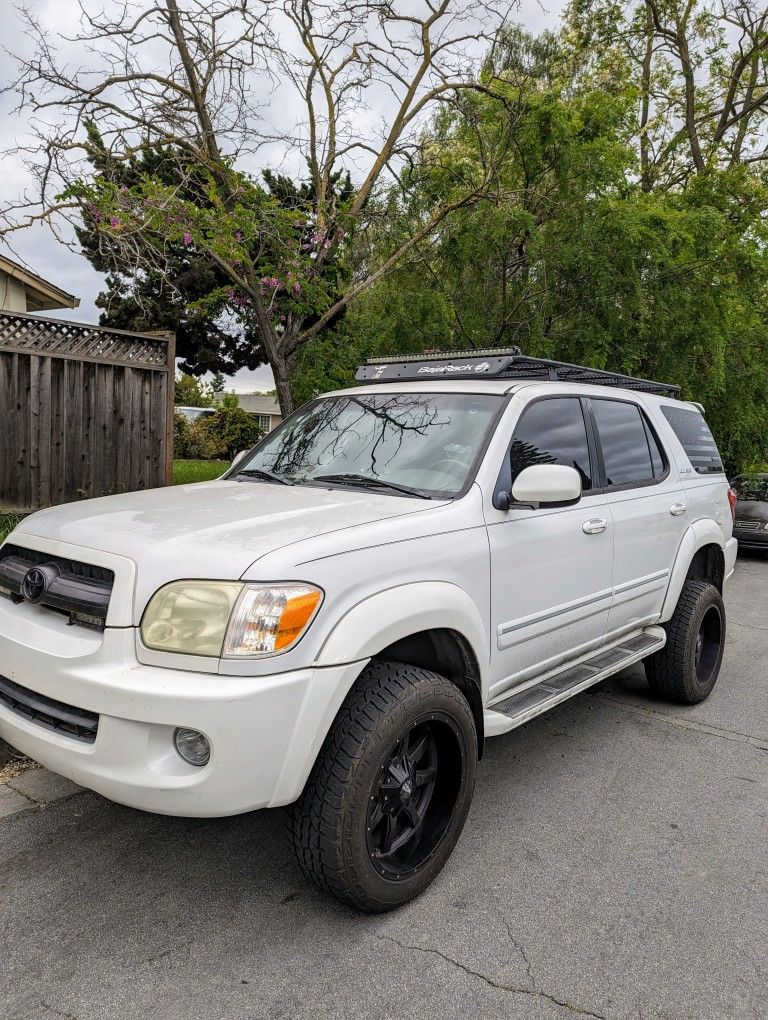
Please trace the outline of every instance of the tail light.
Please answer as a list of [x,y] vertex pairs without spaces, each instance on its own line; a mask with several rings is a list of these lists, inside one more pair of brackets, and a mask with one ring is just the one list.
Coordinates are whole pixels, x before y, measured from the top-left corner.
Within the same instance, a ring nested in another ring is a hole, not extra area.
[[732,517],[735,522],[736,511],[737,494],[732,488],[729,488],[727,493],[729,505]]

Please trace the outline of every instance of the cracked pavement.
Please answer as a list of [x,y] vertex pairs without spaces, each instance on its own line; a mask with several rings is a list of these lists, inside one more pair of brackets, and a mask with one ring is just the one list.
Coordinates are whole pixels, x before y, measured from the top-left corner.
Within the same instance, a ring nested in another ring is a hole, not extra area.
[[359,916],[325,898],[305,884],[284,843],[280,811],[220,820],[172,820],[122,808],[89,793],[40,794],[55,778],[41,770],[13,778],[28,803],[0,821],[0,1010],[3,1020],[256,1020],[262,1018],[508,1018],[512,1020],[743,1020],[768,1017],[768,624],[768,559],[740,558],[728,598],[728,644],[721,678],[710,700],[691,709],[652,700],[637,667],[487,745],[468,825],[444,873],[419,900],[387,916]]

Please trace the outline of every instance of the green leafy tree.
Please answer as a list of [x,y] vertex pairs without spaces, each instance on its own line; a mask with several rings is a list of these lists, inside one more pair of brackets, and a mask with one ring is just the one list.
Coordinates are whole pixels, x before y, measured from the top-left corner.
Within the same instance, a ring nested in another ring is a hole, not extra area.
[[214,437],[219,446],[217,453],[231,460],[239,451],[250,449],[260,439],[263,433],[255,417],[242,409],[235,394],[226,394],[215,415],[206,417],[204,427],[209,436]]
[[178,406],[208,408],[213,406],[213,397],[208,388],[195,377],[186,373],[181,373],[175,382],[174,404]]
[[[768,367],[768,246],[764,223],[768,197],[760,170],[750,165],[716,165],[688,174],[685,189],[659,184],[647,191],[638,173],[640,159],[633,119],[638,93],[629,62],[606,90],[592,68],[593,56],[573,47],[571,37],[530,39],[517,31],[495,55],[510,92],[506,106],[516,110],[514,141],[497,172],[498,189],[474,207],[460,210],[430,243],[417,246],[410,260],[352,306],[342,328],[350,338],[345,349],[360,357],[372,352],[393,354],[436,348],[469,348],[518,343],[526,352],[680,383],[687,398],[703,401],[729,467],[763,459],[766,446]],[[453,115],[435,123],[434,139],[444,150],[442,162],[483,160],[461,118]],[[400,231],[407,232],[417,197],[406,203],[393,191],[386,224],[376,239],[383,259]],[[324,348],[332,364],[321,381],[322,367],[315,358],[301,373],[315,387],[350,371],[329,337]],[[497,118],[498,108],[477,96],[471,116]],[[450,189],[450,177],[421,175],[421,187]]]
[[[25,36],[31,45],[16,57],[18,73],[12,86],[38,139],[38,149],[24,145],[30,178],[38,187],[1,211],[0,237],[35,222],[70,216],[85,226],[89,250],[110,264],[124,315],[138,314],[149,304],[152,319],[180,312],[162,307],[168,285],[178,293],[189,367],[223,368],[222,354],[235,361],[235,354],[217,330],[240,341],[271,366],[283,413],[292,408],[291,377],[297,356],[325,330],[337,323],[351,301],[382,278],[458,209],[473,204],[493,186],[496,153],[489,139],[480,162],[450,164],[453,186],[446,201],[423,202],[410,234],[378,264],[350,263],[351,247],[375,225],[378,195],[403,162],[428,161],[438,174],[442,149],[421,147],[425,119],[438,107],[460,106],[469,94],[495,92],[492,76],[475,76],[469,52],[496,40],[507,5],[497,0],[441,0],[404,6],[371,0],[335,5],[316,0],[232,4],[227,0],[165,0],[139,13],[129,4],[83,14],[80,32],[66,42],[90,53],[87,65],[64,58],[31,9],[24,10]],[[306,168],[306,181],[296,184],[277,174],[251,174],[254,155],[277,145]],[[381,124],[361,137],[356,124],[383,90],[392,98]],[[287,90],[302,107],[296,128],[283,117]],[[501,119],[492,123],[494,139],[504,145],[508,134]],[[94,160],[105,166],[94,174]]]
[[[232,374],[241,368],[256,369],[265,359],[257,336],[243,319],[231,315],[226,297],[216,297],[226,291],[227,278],[215,262],[186,242],[182,234],[177,245],[167,245],[161,260],[153,259],[149,252],[126,261],[122,234],[104,228],[104,215],[96,205],[84,205],[81,219],[75,230],[82,251],[96,270],[105,274],[106,289],[95,300],[101,310],[100,324],[136,331],[167,329],[175,334],[177,355],[184,370],[199,375],[209,371]],[[94,181],[118,194],[118,206],[126,206],[132,189],[139,189],[146,180],[158,182],[194,204],[207,204],[207,194],[186,151],[168,145],[144,146],[126,159],[115,159],[92,121],[86,125],[89,167]],[[113,217],[116,228],[122,212],[119,208]]]
[[625,90],[636,98],[626,123],[639,157],[639,174],[642,190],[681,189],[692,175],[742,166],[755,167],[768,163],[766,131],[768,124],[768,6],[756,0],[637,0],[620,5],[611,0],[573,0],[565,13],[565,28],[581,78],[610,91]]

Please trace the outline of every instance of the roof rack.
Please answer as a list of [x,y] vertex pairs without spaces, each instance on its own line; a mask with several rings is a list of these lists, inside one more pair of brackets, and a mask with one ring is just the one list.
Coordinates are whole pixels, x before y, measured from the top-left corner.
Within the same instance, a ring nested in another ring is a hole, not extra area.
[[468,379],[486,378],[518,380],[541,380],[574,382],[622,388],[672,397],[679,397],[680,386],[553,360],[525,356],[518,347],[480,350],[470,350],[447,352],[430,352],[404,357],[371,358],[358,368],[355,376],[356,382],[369,383],[422,380],[433,378]]

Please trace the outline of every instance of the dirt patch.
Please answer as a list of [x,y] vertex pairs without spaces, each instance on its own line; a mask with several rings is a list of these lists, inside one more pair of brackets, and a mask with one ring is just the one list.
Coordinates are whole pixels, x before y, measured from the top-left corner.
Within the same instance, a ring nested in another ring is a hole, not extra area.
[[5,742],[0,739],[0,783],[4,783],[15,776],[27,770],[40,767],[37,763],[17,751]]

